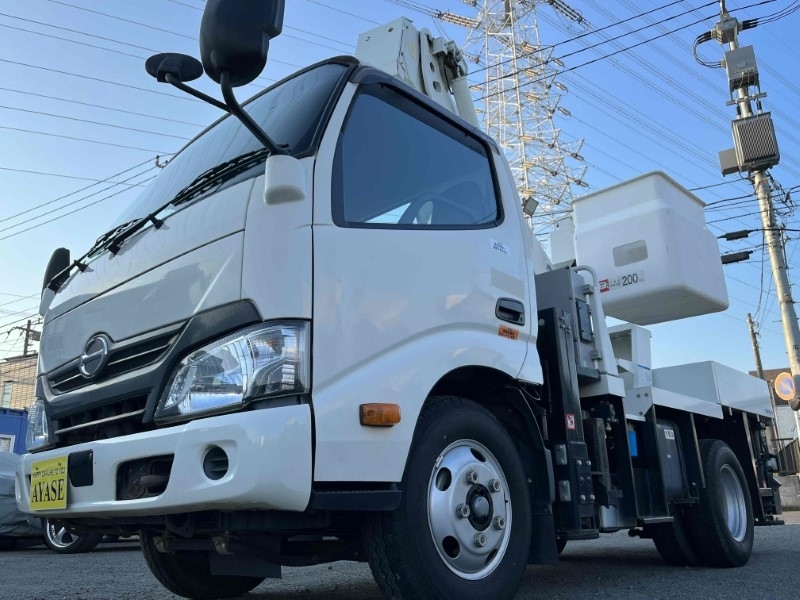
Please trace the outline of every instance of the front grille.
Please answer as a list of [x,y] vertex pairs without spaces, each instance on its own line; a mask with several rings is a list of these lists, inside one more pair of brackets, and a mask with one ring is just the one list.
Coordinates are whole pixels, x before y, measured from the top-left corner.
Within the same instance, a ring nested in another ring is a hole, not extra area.
[[154,363],[162,358],[177,337],[179,329],[172,326],[168,331],[158,332],[154,335],[141,336],[132,340],[114,345],[109,352],[109,360],[99,377],[91,381],[83,377],[79,369],[78,362],[74,361],[65,367],[53,373],[48,379],[51,390],[56,394],[61,394],[76,390],[87,385],[115,377]]
[[144,395],[114,402],[54,419],[53,425],[56,444],[60,447],[97,440],[108,439],[124,435],[129,435],[146,430],[142,422],[148,397]]

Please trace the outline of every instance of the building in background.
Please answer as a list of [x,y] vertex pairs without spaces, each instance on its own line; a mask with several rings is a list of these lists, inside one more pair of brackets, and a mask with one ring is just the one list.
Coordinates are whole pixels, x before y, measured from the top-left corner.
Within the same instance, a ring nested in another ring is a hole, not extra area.
[[8,358],[0,363],[0,408],[26,409],[34,402],[38,354],[34,353],[29,355]]

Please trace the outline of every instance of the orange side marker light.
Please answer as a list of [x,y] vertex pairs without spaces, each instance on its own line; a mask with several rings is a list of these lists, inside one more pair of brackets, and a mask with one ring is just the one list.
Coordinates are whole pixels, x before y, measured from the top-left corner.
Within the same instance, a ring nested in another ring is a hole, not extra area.
[[360,423],[362,426],[383,427],[391,427],[400,422],[401,418],[400,408],[398,404],[375,403],[365,404],[360,405]]

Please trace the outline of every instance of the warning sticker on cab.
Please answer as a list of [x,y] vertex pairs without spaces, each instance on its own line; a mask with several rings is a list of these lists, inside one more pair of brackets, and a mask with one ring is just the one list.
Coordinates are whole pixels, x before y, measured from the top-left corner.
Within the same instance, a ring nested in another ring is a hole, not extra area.
[[506,338],[512,340],[517,340],[519,336],[519,331],[515,329],[502,325],[500,325],[498,331],[498,336]]
[[601,279],[599,283],[601,293],[609,292],[615,289],[619,289],[638,284],[644,282],[644,275],[643,271],[639,271],[613,278]]

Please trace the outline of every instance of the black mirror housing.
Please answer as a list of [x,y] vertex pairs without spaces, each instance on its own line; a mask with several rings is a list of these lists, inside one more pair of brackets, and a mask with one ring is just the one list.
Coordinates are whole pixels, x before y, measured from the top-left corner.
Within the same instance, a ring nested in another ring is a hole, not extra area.
[[51,256],[46,269],[43,281],[42,290],[48,288],[57,290],[60,285],[67,278],[62,274],[71,266],[71,259],[70,250],[62,247],[55,250]]
[[145,64],[146,72],[161,82],[166,82],[166,76],[170,75],[179,82],[186,82],[195,80],[202,76],[203,72],[202,64],[195,58],[187,55],[176,53],[162,53],[149,57]]
[[228,71],[231,88],[249,84],[262,72],[267,60],[269,41],[281,34],[285,9],[285,0],[208,0],[202,19],[199,39],[202,65],[210,78],[217,83],[221,82],[222,73]]

